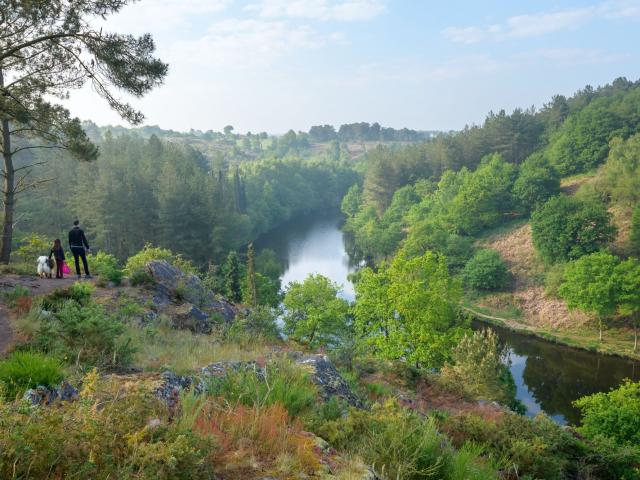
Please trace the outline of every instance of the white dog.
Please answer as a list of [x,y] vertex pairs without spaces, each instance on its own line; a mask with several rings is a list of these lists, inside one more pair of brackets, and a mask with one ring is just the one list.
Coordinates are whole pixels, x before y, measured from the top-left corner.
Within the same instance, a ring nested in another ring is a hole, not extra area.
[[42,278],[52,278],[53,261],[46,256],[40,256],[37,261],[37,274]]

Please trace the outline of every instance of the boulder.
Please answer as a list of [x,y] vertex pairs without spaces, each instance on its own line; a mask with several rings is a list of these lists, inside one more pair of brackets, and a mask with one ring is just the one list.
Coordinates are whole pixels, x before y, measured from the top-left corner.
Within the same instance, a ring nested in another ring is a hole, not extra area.
[[212,322],[210,316],[205,313],[200,309],[189,303],[186,303],[175,308],[174,314],[172,316],[173,327],[177,329],[187,329],[198,334],[207,334],[212,332]]
[[51,389],[44,386],[38,386],[34,389],[30,389],[26,391],[23,398],[33,405],[50,405],[57,401],[73,401],[77,399],[79,395],[78,390],[66,381],[61,383],[59,387]]
[[231,323],[236,318],[236,310],[234,306],[223,298],[215,295],[204,286],[201,280],[197,275],[189,274],[184,274],[165,260],[153,260],[146,265],[149,273],[156,283],[153,299],[154,304],[160,308],[167,308],[170,304],[184,302],[218,315],[227,323]]
[[336,396],[343,400],[351,406],[360,409],[364,408],[364,404],[353,392],[348,384],[340,374],[326,355],[318,354],[314,355],[298,356],[295,362],[310,369],[312,379],[318,388],[324,401],[328,401],[331,397]]

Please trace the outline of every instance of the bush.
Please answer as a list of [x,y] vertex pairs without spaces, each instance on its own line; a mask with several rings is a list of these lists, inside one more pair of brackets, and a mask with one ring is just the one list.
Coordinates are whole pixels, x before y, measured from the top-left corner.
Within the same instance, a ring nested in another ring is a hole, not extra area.
[[77,282],[65,289],[57,289],[53,292],[45,297],[41,301],[41,307],[45,310],[52,312],[57,312],[67,301],[72,300],[80,305],[84,305],[88,304],[94,291],[94,287],[89,283]]
[[228,335],[230,339],[235,340],[248,336],[251,338],[261,338],[269,340],[275,340],[280,339],[280,334],[274,309],[260,305],[253,308],[245,315],[239,315],[234,321],[229,330]]
[[213,377],[208,381],[206,390],[209,395],[223,397],[231,402],[238,402],[248,406],[259,406],[279,404],[283,405],[291,416],[297,416],[309,411],[317,405],[317,390],[311,381],[308,374],[295,364],[285,359],[278,359],[268,363],[264,369],[241,368],[236,371],[231,371],[222,377]]
[[621,386],[607,393],[602,392],[583,397],[573,403],[580,409],[582,414],[581,425],[579,432],[589,438],[600,436],[608,437],[615,440],[617,444],[640,445],[640,382],[633,382],[626,380]]
[[222,407],[210,401],[204,408],[195,422],[195,429],[201,435],[215,438],[220,446],[212,452],[214,463],[221,466],[225,478],[263,478],[265,469],[281,478],[315,478],[320,465],[314,439],[303,431],[301,423],[292,419],[285,408],[280,404],[250,407],[241,404]]
[[563,429],[546,416],[540,415],[533,419],[517,415],[504,415],[494,420],[490,420],[474,414],[461,414],[445,417],[441,422],[441,427],[457,447],[471,442],[484,448],[486,453],[501,461],[506,478],[533,478],[537,479],[562,480],[569,478],[630,479],[638,478],[637,473],[626,476],[618,475],[622,472],[633,472],[638,465],[639,454],[633,450],[610,443],[610,445],[585,443],[578,439],[569,431]]
[[474,256],[468,261],[463,271],[463,277],[466,284],[471,287],[478,290],[492,291],[504,289],[509,280],[509,275],[507,267],[497,251],[489,249],[483,249],[476,252]]
[[[119,381],[108,385],[97,380],[93,374],[84,379],[80,400],[76,402],[62,402],[54,408],[25,409],[22,405],[0,404],[0,478],[36,478],[137,479],[141,480],[206,479],[214,478],[208,455],[213,448],[211,440],[179,429],[175,423],[170,423],[166,409],[153,395],[151,385]],[[156,419],[158,426],[149,425],[150,419]]]
[[146,267],[148,263],[154,260],[165,260],[186,274],[188,273],[197,274],[197,269],[189,260],[185,259],[179,254],[175,254],[169,250],[157,247],[154,247],[150,244],[146,244],[142,250],[127,260],[124,272],[130,277],[141,274],[141,272],[146,272]]
[[0,362],[0,382],[3,386],[3,392],[6,399],[12,399],[22,395],[27,389],[34,388],[40,385],[48,387],[53,387],[62,381],[63,377],[63,368],[58,360],[38,353],[37,352],[14,352],[7,360]]
[[134,349],[129,340],[125,339],[123,335],[125,328],[123,324],[113,316],[107,314],[103,306],[90,302],[82,304],[74,300],[68,300],[58,307],[50,317],[41,318],[33,344],[45,352],[59,356],[67,361],[91,367],[95,366],[113,368],[124,367],[130,364],[133,355]]
[[559,298],[559,291],[560,287],[564,281],[564,277],[565,271],[567,264],[563,263],[557,263],[557,264],[550,266],[546,271],[544,279],[545,285],[545,293],[549,296]]
[[102,252],[98,252],[90,257],[90,261],[92,268],[97,274],[102,279],[112,282],[116,285],[120,285],[123,277],[123,272],[119,265],[118,261],[115,256]]
[[394,403],[390,402],[382,406],[376,403],[371,411],[351,409],[347,417],[328,422],[318,430],[321,435],[337,448],[362,457],[365,462],[373,466],[386,478],[418,479],[429,478],[452,479],[498,479],[496,472],[477,455],[471,455],[471,451],[456,452],[443,435],[439,433],[434,420],[430,418],[424,419],[417,414]]
[[48,255],[50,252],[53,242],[43,235],[34,234],[27,237],[20,242],[20,246],[15,251],[15,256],[23,262],[34,265],[34,271],[35,269],[36,261],[39,256]]
[[442,370],[441,380],[455,390],[474,400],[494,400],[508,405],[515,403],[515,389],[508,365],[508,351],[506,347],[499,344],[499,339],[493,330],[486,329],[465,335],[452,352],[452,364],[447,363]]

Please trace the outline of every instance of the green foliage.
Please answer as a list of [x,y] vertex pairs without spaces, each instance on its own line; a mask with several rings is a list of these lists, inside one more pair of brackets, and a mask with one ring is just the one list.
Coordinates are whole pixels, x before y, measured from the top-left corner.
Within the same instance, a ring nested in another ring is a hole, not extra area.
[[497,251],[490,249],[482,249],[477,251],[471,259],[467,263],[462,273],[465,283],[472,288],[479,290],[492,291],[501,290],[505,288],[509,280],[509,273],[506,265]]
[[616,302],[619,313],[630,320],[634,329],[634,351],[636,351],[638,346],[638,325],[640,318],[640,262],[634,258],[630,258],[616,266],[614,274],[614,281],[617,287],[616,296]]
[[[26,408],[17,404],[0,404],[0,478],[67,478],[165,480],[209,479],[213,477],[213,466],[207,455],[215,448],[213,439],[201,437],[179,427],[180,422],[170,422],[166,409],[153,395],[151,385],[129,382],[125,388],[122,384],[110,385],[96,380],[96,373],[84,378],[81,398],[76,402],[63,402],[51,408]],[[154,427],[151,420],[158,424]]]
[[279,404],[285,407],[291,416],[297,416],[307,413],[315,407],[317,402],[317,391],[308,374],[294,363],[283,358],[268,362],[264,369],[239,367],[236,371],[228,371],[223,377],[211,377],[207,380],[206,391],[208,395],[222,397],[231,402],[238,402],[248,406],[265,406]]
[[546,271],[544,280],[545,284],[545,293],[552,297],[559,298],[560,294],[559,293],[560,286],[564,283],[564,277],[566,265],[565,263],[556,263],[556,264],[549,266]]
[[23,351],[25,352],[15,352],[6,360],[0,362],[0,383],[5,398],[12,400],[21,395],[28,389],[42,385],[50,388],[56,386],[63,378],[63,367],[57,359],[45,356],[36,352]]
[[87,367],[96,367],[115,368],[124,367],[130,364],[135,349],[124,336],[125,330],[124,324],[114,317],[106,312],[104,307],[91,301],[79,302],[72,299],[61,304],[58,300],[54,303],[56,307],[51,315],[44,316],[40,315],[36,334],[32,342],[35,347],[47,353],[64,359],[69,363],[73,363]]
[[238,303],[242,300],[241,280],[240,263],[237,253],[232,251],[228,254],[226,262],[223,268],[224,276],[224,285],[225,289],[224,293],[231,302]]
[[263,249],[256,255],[255,264],[256,272],[268,278],[273,281],[278,281],[284,271],[282,264],[273,250],[269,249]]
[[549,144],[545,150],[545,155],[563,176],[587,171],[592,169],[604,161],[609,151],[609,142],[616,137],[626,138],[638,131],[637,106],[640,102],[640,89],[638,85],[619,78],[613,85],[601,88],[597,93],[592,90],[587,92],[588,104],[568,117],[556,132],[551,136]]
[[581,398],[573,403],[580,409],[582,414],[581,425],[578,429],[581,434],[589,438],[600,436],[608,437],[621,444],[640,446],[640,382],[633,382],[626,380],[621,386],[606,393],[602,392]]
[[611,443],[584,443],[569,432],[564,430],[545,415],[539,415],[533,419],[517,415],[505,415],[496,420],[489,420],[473,414],[462,414],[444,418],[441,429],[452,439],[455,446],[471,443],[484,447],[486,453],[501,461],[503,465],[502,469],[509,477],[560,480],[568,478],[636,479],[640,457],[639,452]]
[[631,221],[631,228],[629,238],[630,249],[632,253],[637,256],[640,256],[640,203],[637,204],[633,210]]
[[339,286],[332,282],[327,278],[318,274],[310,274],[302,283],[292,282],[288,287],[283,302],[285,312],[283,318],[285,325],[285,332],[289,337],[313,347],[338,345],[341,338],[349,333],[349,303],[338,296]]
[[31,234],[20,242],[20,245],[15,252],[16,256],[25,263],[34,264],[39,256],[48,256],[52,246],[52,242],[45,235],[35,234]]
[[261,338],[269,340],[276,340],[280,338],[280,334],[277,322],[277,313],[273,308],[262,305],[258,305],[250,310],[246,315],[239,315],[234,321],[229,330],[228,334],[231,339],[238,339],[248,335],[251,338]]
[[493,330],[486,329],[465,335],[455,347],[452,352],[452,364],[447,363],[442,370],[441,377],[444,383],[468,397],[477,400],[488,400],[497,401],[506,405],[515,402],[515,388],[511,388],[514,381],[510,378],[507,347],[499,345],[499,339]]
[[355,323],[356,334],[363,346],[379,356],[389,359],[402,359],[428,367],[439,367],[448,359],[452,348],[464,332],[464,321],[458,317],[456,309],[461,295],[460,283],[450,277],[443,258],[431,252],[416,258],[410,258],[401,250],[390,265],[381,265],[377,272],[369,268],[362,269],[356,286]]
[[600,337],[602,341],[602,327],[603,317],[611,315],[615,312],[617,299],[617,291],[618,287],[614,273],[619,262],[618,258],[606,252],[599,252],[582,257],[574,262],[567,264],[564,274],[564,281],[559,290],[559,295],[566,300],[569,308],[579,308],[585,311],[593,313],[598,316],[600,328]]
[[86,305],[90,302],[94,289],[92,284],[84,282],[77,282],[65,289],[56,289],[50,294],[41,299],[41,307],[45,310],[52,312],[58,312],[69,299],[81,305]]
[[531,222],[533,241],[536,248],[547,262],[553,263],[560,261],[574,260],[582,256],[596,251],[605,246],[615,237],[616,229],[611,223],[611,216],[607,211],[605,205],[591,201],[584,202],[575,198],[560,195],[552,198],[533,213]]
[[155,247],[150,244],[145,244],[142,250],[129,258],[126,263],[124,271],[128,276],[142,278],[144,273],[146,273],[146,267],[148,263],[152,261],[165,260],[185,274],[191,273],[196,274],[197,270],[190,261],[185,259],[180,254],[175,254],[166,248]]
[[640,203],[640,132],[624,141],[622,138],[615,138],[611,141],[609,155],[606,163],[602,168],[602,186],[614,202],[620,202],[629,205],[634,205]]
[[112,282],[116,285],[120,285],[123,277],[123,272],[116,257],[110,254],[101,251],[89,257],[89,261],[92,267],[92,270],[96,272],[102,279]]
[[31,293],[29,289],[19,284],[8,290],[3,291],[1,295],[2,299],[6,302],[9,307],[15,308],[21,298],[31,296]]
[[479,455],[473,455],[469,448],[457,453],[453,450],[444,436],[438,432],[435,422],[431,418],[423,419],[417,414],[394,403],[388,403],[384,407],[376,403],[371,411],[350,409],[348,416],[327,422],[320,428],[318,433],[329,441],[335,447],[361,456],[366,463],[371,465],[386,478],[419,479],[427,478],[454,479],[497,479],[497,473],[483,461]]
[[560,194],[560,177],[555,169],[539,152],[526,159],[524,163],[520,166],[518,176],[513,186],[513,194],[522,209],[527,213],[533,211],[537,206],[542,204],[552,197]]

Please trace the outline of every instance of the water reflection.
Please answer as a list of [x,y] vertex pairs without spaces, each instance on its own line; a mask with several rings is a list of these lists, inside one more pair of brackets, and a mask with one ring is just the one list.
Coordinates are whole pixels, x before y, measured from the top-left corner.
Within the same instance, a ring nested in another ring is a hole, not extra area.
[[321,216],[309,217],[300,217],[285,224],[275,231],[261,237],[254,245],[257,250],[269,248],[275,251],[285,267],[285,272],[281,279],[284,288],[291,281],[302,281],[311,273],[317,273],[326,276],[343,287],[341,296],[351,302],[356,298],[352,283],[348,279],[348,274],[354,271],[357,266],[355,262],[351,261],[347,253],[343,234],[340,229],[341,221],[339,214],[334,213]]
[[[519,335],[502,328],[492,327],[498,334],[500,338],[510,348],[512,364],[511,370],[517,387],[518,398],[527,406],[529,416],[543,411],[560,423],[576,423],[580,420],[578,412],[572,405],[573,401],[583,396],[617,387],[626,378],[636,380],[640,379],[640,366],[638,362],[566,347],[529,336]],[[473,327],[485,326],[478,322]]]

